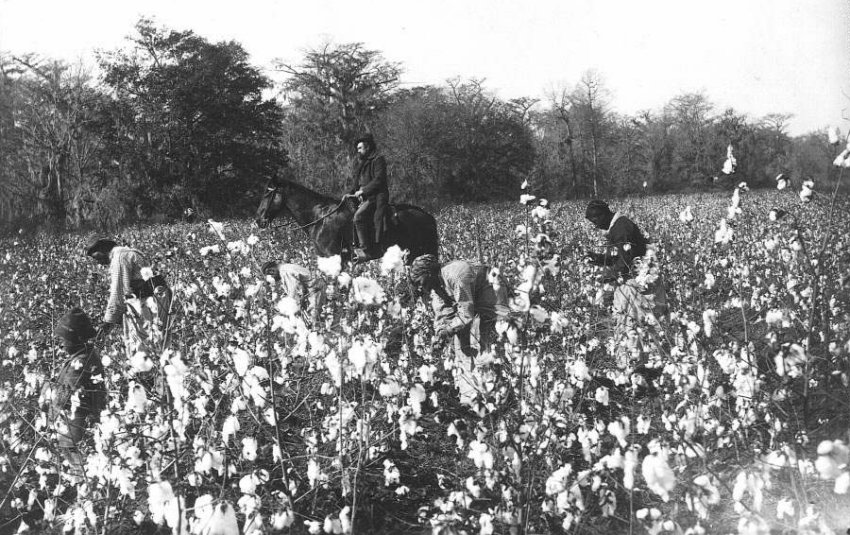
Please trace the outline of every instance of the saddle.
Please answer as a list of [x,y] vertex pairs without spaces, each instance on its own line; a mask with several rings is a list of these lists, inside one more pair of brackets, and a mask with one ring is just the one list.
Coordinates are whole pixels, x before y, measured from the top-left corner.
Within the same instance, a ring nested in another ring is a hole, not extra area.
[[390,203],[392,204],[388,204],[384,218],[386,227],[395,226],[399,225],[400,223],[398,215],[398,205]]

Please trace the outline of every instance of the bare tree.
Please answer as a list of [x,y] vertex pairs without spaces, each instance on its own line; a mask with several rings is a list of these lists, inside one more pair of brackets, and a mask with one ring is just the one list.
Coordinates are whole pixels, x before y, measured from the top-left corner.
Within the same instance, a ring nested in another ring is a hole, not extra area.
[[4,71],[5,84],[14,84],[16,96],[11,109],[12,124],[5,127],[8,131],[3,133],[17,140],[16,175],[7,180],[3,189],[20,198],[35,199],[39,213],[46,213],[60,222],[66,218],[75,190],[84,179],[85,171],[92,161],[92,156],[97,140],[90,136],[87,125],[91,119],[92,104],[95,93],[89,84],[90,76],[81,66],[73,67],[57,61],[43,61],[33,55],[12,58],[11,63],[14,67]]
[[379,51],[366,49],[361,42],[337,45],[326,43],[320,48],[307,51],[299,66],[276,59],[277,69],[291,76],[283,85],[283,96],[295,107],[300,107],[305,113],[326,123],[331,119],[334,124],[328,125],[343,144],[350,147],[360,130],[370,126],[380,108],[387,102],[390,94],[398,85],[402,67],[397,63],[385,61]]
[[[553,108],[564,125],[566,130],[566,135],[562,143],[567,147],[571,171],[570,180],[571,191],[576,191],[578,176],[573,145],[573,138],[570,113],[572,108],[572,102],[570,101],[568,93],[566,89],[562,89],[558,93],[552,92],[550,99]],[[564,180],[564,187],[568,186]]]
[[610,95],[604,84],[602,76],[596,70],[588,70],[583,75],[572,96],[573,103],[583,108],[581,122],[589,137],[590,145],[591,174],[593,195],[598,197],[600,185],[600,164],[599,160],[602,129],[608,113]]

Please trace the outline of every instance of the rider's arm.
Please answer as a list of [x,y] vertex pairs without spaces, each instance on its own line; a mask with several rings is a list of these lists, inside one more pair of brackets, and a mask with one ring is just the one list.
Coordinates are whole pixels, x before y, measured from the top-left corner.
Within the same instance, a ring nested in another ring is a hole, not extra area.
[[372,161],[371,176],[372,179],[367,183],[360,186],[361,196],[371,196],[377,193],[381,190],[387,188],[387,177],[386,162],[383,156],[378,156]]

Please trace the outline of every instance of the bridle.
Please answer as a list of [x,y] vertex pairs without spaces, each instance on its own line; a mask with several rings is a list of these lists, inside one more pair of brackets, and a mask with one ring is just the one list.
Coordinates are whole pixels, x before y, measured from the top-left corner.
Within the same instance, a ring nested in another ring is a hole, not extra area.
[[[337,205],[329,212],[315,220],[303,225],[290,225],[288,226],[283,224],[273,227],[270,220],[269,225],[267,228],[273,229],[282,228],[286,226],[288,229],[303,230],[320,222],[328,218],[338,212],[345,204],[347,197],[343,197]],[[280,187],[278,184],[273,186],[267,186],[267,195],[270,193],[276,195],[279,193]]]

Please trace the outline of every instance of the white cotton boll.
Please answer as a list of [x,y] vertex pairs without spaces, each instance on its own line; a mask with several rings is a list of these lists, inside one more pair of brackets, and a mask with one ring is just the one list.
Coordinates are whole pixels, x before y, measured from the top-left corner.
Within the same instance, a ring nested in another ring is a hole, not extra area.
[[527,205],[534,201],[537,198],[533,195],[532,195],[525,194],[521,195],[520,200],[521,204]]
[[336,277],[340,275],[342,268],[342,261],[340,255],[335,255],[328,257],[317,257],[317,269],[328,277]]
[[605,387],[598,387],[595,392],[595,400],[603,405],[607,406],[609,403],[609,390]]
[[300,307],[298,302],[292,297],[286,296],[281,299],[277,304],[276,308],[281,314],[288,317],[292,317],[298,314]]
[[164,482],[152,483],[148,488],[148,504],[152,519],[155,523],[161,525],[163,522],[170,506],[171,501],[176,499],[171,486],[169,482],[163,481]]
[[721,219],[719,229],[715,233],[715,243],[728,244],[731,240],[733,236],[733,232],[732,228],[728,226],[725,219]]
[[209,254],[217,254],[221,252],[220,246],[216,243],[215,245],[203,247],[199,250],[201,256],[205,256]]
[[738,214],[742,213],[741,209],[734,206],[731,206],[727,208],[727,217],[726,215],[727,220],[733,220]]
[[521,189],[524,190],[528,188],[529,184],[526,178],[522,183],[521,185]]
[[545,207],[545,205],[542,205],[543,200],[541,200],[541,205],[536,206],[531,212],[532,217],[538,220],[545,221],[550,217],[550,210]]
[[257,457],[257,442],[255,438],[251,437],[246,437],[242,439],[243,450],[242,448],[242,458],[249,461],[255,461]]
[[706,337],[711,338],[716,320],[717,314],[713,309],[708,309],[703,312],[703,329]]
[[272,527],[276,530],[282,530],[289,527],[293,524],[295,520],[295,516],[292,510],[286,510],[273,513],[271,520]]
[[828,128],[827,132],[829,144],[834,145],[839,144],[841,139],[840,132],[839,128],[836,126]]
[[145,411],[147,400],[146,392],[143,386],[133,381],[132,380],[129,385],[127,402],[124,409],[131,412],[142,413]]
[[835,479],[834,490],[835,494],[846,494],[850,486],[850,474],[846,471],[842,471],[841,475],[840,475]]
[[227,250],[233,253],[239,253],[246,254],[250,252],[250,250],[245,243],[241,240],[237,240],[226,243]]
[[240,534],[236,513],[232,505],[228,502],[223,502],[218,505],[210,518],[209,527],[209,531],[201,532],[205,535],[238,535]]
[[222,426],[222,439],[225,446],[229,441],[230,437],[232,437],[235,433],[239,431],[240,425],[238,419],[235,415],[229,415],[225,420]]
[[692,211],[692,206],[688,205],[679,215],[679,220],[683,223],[689,223],[693,221],[694,217]]
[[625,452],[623,463],[623,468],[624,472],[623,481],[623,486],[630,491],[634,486],[634,475],[637,464],[638,454],[634,449],[630,449]]
[[351,533],[351,520],[350,516],[351,510],[350,506],[346,506],[342,508],[339,514],[339,520],[342,534],[347,534]]
[[519,331],[517,327],[512,324],[508,324],[507,328],[505,332],[505,336],[510,344],[516,346],[519,340]]
[[243,377],[251,364],[252,359],[250,354],[242,348],[236,348],[232,354],[233,366],[239,376]]
[[403,250],[397,245],[393,245],[387,249],[381,260],[381,271],[384,276],[388,275],[391,273],[404,273],[405,257],[407,256],[407,252]]
[[214,221],[213,219],[208,219],[208,223],[211,232],[217,235],[221,240],[225,240],[224,229],[224,223]]
[[214,500],[212,496],[208,494],[206,494],[197,498],[194,505],[194,516],[200,521],[200,525],[204,527],[208,525],[210,518],[214,512]]
[[130,364],[133,370],[137,372],[146,372],[151,370],[154,365],[153,361],[149,358],[145,352],[139,351],[132,356],[130,360]]
[[390,459],[385,459],[383,465],[384,463],[384,468],[385,486],[397,485],[400,481],[400,473],[398,469],[394,463]]
[[374,365],[377,360],[377,353],[369,342],[365,343],[356,340],[349,349],[347,354],[349,362],[354,368],[353,376],[368,378]]
[[523,224],[518,224],[515,229],[514,233],[515,233],[516,237],[520,238],[524,238],[528,233],[528,231],[527,227]]
[[500,271],[497,267],[493,267],[488,271],[487,278],[489,283],[496,292],[500,289],[501,281]]
[[431,383],[434,379],[434,375],[436,371],[436,366],[423,364],[418,370],[420,379],[423,383]]
[[623,425],[620,421],[613,421],[608,424],[607,429],[609,433],[617,439],[621,447],[627,446],[626,437],[627,432]]
[[379,394],[383,397],[390,397],[397,396],[401,390],[400,386],[396,380],[392,379],[387,379],[379,385]]
[[244,494],[255,494],[257,486],[257,482],[252,473],[244,476],[240,479],[239,484],[240,491]]
[[482,513],[479,517],[479,535],[492,535],[494,532],[493,518],[490,514]]
[[850,149],[845,149],[837,155],[832,164],[837,167],[843,166],[850,155]]
[[421,416],[421,405],[427,400],[427,394],[424,388],[421,384],[418,383],[410,388],[407,403],[413,410],[413,414],[417,417]]
[[385,293],[379,283],[369,278],[360,276],[353,279],[352,284],[354,301],[365,306],[374,306],[379,305],[385,301],[386,297]]
[[739,187],[734,190],[730,204],[732,208],[738,208],[740,205],[740,194],[741,188]]
[[666,503],[669,499],[669,492],[675,488],[676,484],[675,474],[670,467],[665,458],[658,454],[650,454],[645,457],[642,464],[642,474],[650,490],[661,497]]
[[777,501],[776,511],[776,515],[778,519],[782,520],[786,516],[792,519],[795,514],[794,501],[788,498],[784,498]]

